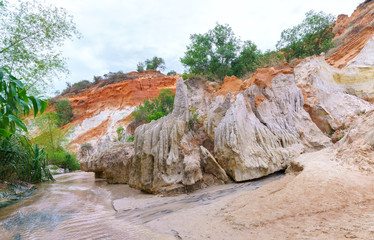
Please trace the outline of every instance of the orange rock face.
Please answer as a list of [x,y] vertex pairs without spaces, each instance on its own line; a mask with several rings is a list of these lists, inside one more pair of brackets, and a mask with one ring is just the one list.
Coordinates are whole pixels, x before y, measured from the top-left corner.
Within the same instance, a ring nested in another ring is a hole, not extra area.
[[241,90],[243,83],[243,81],[235,76],[226,76],[221,86],[217,89],[216,94],[225,95],[230,92],[234,95],[236,95]]
[[349,35],[345,36],[348,40],[356,34],[362,29],[370,25],[373,21],[374,5],[374,1],[370,0],[368,0],[363,3],[359,5],[349,18],[347,15],[339,15],[335,24],[334,31],[335,35],[336,34],[335,38],[336,38],[346,33],[349,28],[354,31],[349,31]]
[[335,36],[334,41],[337,45],[338,49],[328,58],[326,60],[329,64],[333,66],[338,68],[342,68],[346,66],[348,62],[357,56],[361,51],[374,33],[374,1],[370,0],[359,5],[349,18],[347,15],[339,15],[336,22],[334,29]]
[[279,74],[293,74],[293,69],[287,64],[283,64],[285,65],[285,67],[281,69],[277,69],[273,67],[271,68],[267,68],[257,69],[257,71],[250,78],[245,81],[242,87],[243,91],[254,84],[262,88],[269,87],[271,87],[271,82],[273,78]]
[[354,37],[348,42],[339,48],[338,49],[335,53],[325,60],[329,63],[329,64],[333,66],[338,68],[342,68],[346,66],[348,62],[355,58],[361,51],[365,46],[369,39],[373,36],[374,32],[374,28],[372,27],[368,27],[364,29]]
[[154,77],[153,73],[158,71],[147,71],[143,74],[139,74],[138,78],[104,86],[99,88],[95,87],[75,96],[67,98],[72,102],[73,110],[75,113],[76,119],[75,121],[83,120],[90,117],[99,112],[107,108],[119,108],[127,106],[136,106],[142,103],[146,99],[151,99],[157,96],[162,89],[169,88],[175,92],[175,87],[178,76],[160,76]]
[[[110,127],[115,128],[118,126],[126,126],[132,121],[128,114],[122,119],[113,116],[116,112],[136,106],[142,103],[146,99],[151,99],[157,96],[162,89],[168,88],[175,92],[176,83],[179,75],[171,76],[166,76],[157,71],[147,71],[143,73],[131,72],[126,75],[135,79],[126,80],[111,84],[105,85],[98,84],[77,95],[66,96],[72,103],[75,118],[71,125],[80,128],[78,136],[71,139],[71,146],[81,144],[85,142],[95,141],[104,136],[108,133]],[[96,117],[101,113],[106,111],[108,113],[98,120],[91,124],[82,125],[84,121],[88,121]],[[77,149],[73,146],[72,149]]]

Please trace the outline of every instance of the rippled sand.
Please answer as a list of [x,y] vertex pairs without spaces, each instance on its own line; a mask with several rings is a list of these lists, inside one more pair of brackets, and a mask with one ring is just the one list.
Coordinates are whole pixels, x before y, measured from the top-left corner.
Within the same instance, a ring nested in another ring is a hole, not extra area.
[[272,181],[280,179],[283,175],[279,173],[257,181],[238,184],[231,184],[213,187],[188,194],[184,194],[173,197],[164,197],[145,194],[130,188],[126,185],[109,185],[103,180],[95,179],[92,173],[79,172],[70,174],[58,175],[55,183],[48,183],[40,184],[37,191],[29,197],[9,207],[0,210],[0,233],[1,239],[175,239],[180,237],[178,231],[168,224],[158,228],[153,227],[152,223],[156,223],[168,216],[183,216],[185,211],[196,212],[199,217],[199,211],[211,205],[215,205],[230,196],[245,192],[252,191]]

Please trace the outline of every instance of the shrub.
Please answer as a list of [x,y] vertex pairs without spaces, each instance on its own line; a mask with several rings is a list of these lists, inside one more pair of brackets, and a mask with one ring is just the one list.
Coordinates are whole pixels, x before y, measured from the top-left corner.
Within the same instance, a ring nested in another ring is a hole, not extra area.
[[172,112],[173,108],[175,94],[169,89],[164,89],[159,93],[158,97],[153,98],[151,101],[147,99],[143,101],[143,105],[139,105],[136,109],[132,114],[132,116],[135,122],[139,122],[144,121],[151,122],[152,120],[156,120]]
[[125,137],[125,129],[121,126],[119,126],[116,130],[117,136],[117,140],[120,141]]
[[134,142],[134,136],[130,136],[127,140],[127,142]]
[[30,141],[24,136],[15,134],[10,138],[6,139],[0,142],[0,179],[3,180],[11,181],[19,180],[29,182],[36,183],[49,180],[54,180],[48,169],[46,165],[47,161],[47,157],[46,153],[43,149],[39,148],[38,144],[32,145]]
[[66,99],[64,99],[55,103],[54,106],[56,112],[58,117],[57,126],[60,127],[72,121],[74,114],[73,116],[72,106],[70,101]]
[[72,155],[71,153],[64,151],[61,147],[58,151],[48,152],[48,163],[51,164],[55,165],[62,168],[67,169],[70,171],[78,170],[80,169],[80,165],[75,155]]

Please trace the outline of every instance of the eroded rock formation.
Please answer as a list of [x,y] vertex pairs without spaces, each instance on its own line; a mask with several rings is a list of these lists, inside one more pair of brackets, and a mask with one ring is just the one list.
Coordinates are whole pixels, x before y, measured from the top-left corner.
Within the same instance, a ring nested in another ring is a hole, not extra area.
[[[237,95],[235,101],[227,108],[227,99],[220,107],[212,109],[212,113],[208,113],[207,126],[216,125],[214,132],[214,142],[215,148],[214,153],[218,162],[235,181],[243,181],[261,177],[286,168],[289,160],[294,158],[307,150],[307,147],[322,148],[329,145],[329,139],[323,135],[321,131],[315,126],[303,108],[303,98],[300,89],[296,87],[293,74],[278,74],[273,78],[264,80],[258,79],[247,90]],[[208,116],[214,114],[219,109],[228,109],[219,124],[214,123],[215,119]],[[256,105],[256,98],[263,96],[264,100]],[[266,81],[268,84],[261,84]]]

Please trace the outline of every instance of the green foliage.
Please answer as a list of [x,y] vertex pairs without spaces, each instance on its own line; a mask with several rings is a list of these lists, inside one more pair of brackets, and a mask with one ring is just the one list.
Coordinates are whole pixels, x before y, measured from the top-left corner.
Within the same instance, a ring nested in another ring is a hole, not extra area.
[[16,134],[14,134],[9,138],[5,139],[0,142],[0,180],[14,181],[18,180],[35,183],[50,180],[54,180],[48,169],[46,165],[46,161],[47,159],[45,151],[36,144],[32,145],[30,141],[24,136]]
[[51,164],[52,164],[64,169],[68,169],[70,171],[80,170],[80,165],[75,155],[72,154],[63,150],[64,149],[60,148],[56,151],[52,152],[48,152],[48,163]]
[[71,171],[79,169],[79,164],[75,156],[64,150],[63,146],[66,140],[64,132],[58,127],[60,120],[57,114],[53,112],[49,112],[42,115],[35,120],[35,124],[41,130],[41,134],[37,137],[33,139],[33,141],[44,147],[47,154],[49,164],[53,164],[58,166],[62,168],[68,169]]
[[232,66],[230,70],[228,71],[228,75],[234,75],[238,77],[242,77],[245,73],[249,72],[253,72],[258,68],[259,62],[260,59],[262,55],[261,52],[254,43],[250,41],[246,41],[243,46],[242,50],[237,58],[232,61],[231,66]]
[[28,131],[25,125],[21,120],[19,116],[23,113],[28,116],[33,107],[34,117],[35,117],[39,111],[42,112],[47,108],[47,102],[36,97],[27,95],[26,90],[22,82],[15,78],[8,70],[4,68],[0,68],[0,140],[8,138],[18,130]]
[[72,121],[74,116],[72,109],[72,106],[70,101],[66,99],[64,99],[55,103],[54,106],[58,118],[57,125],[59,127],[63,126],[66,124]]
[[177,72],[173,70],[169,71],[167,74],[168,76],[172,76],[177,74]]
[[65,40],[74,38],[79,35],[71,16],[62,8],[40,3],[37,1],[30,1],[22,0],[17,4],[11,4],[10,1],[4,0],[2,9],[0,9],[0,65],[4,66],[8,66],[10,71],[18,78],[23,79],[28,87],[34,89],[44,87],[50,82],[51,77],[56,75],[57,73],[64,74],[68,72],[66,68],[66,63],[60,52],[55,48],[62,45]]
[[134,142],[134,136],[130,136],[127,140],[127,142]]
[[121,126],[119,126],[116,130],[117,136],[117,140],[120,141],[125,137],[125,129]]
[[210,30],[204,34],[193,34],[189,37],[192,43],[188,46],[184,57],[180,59],[181,63],[186,67],[187,67],[190,73],[200,74],[211,80],[215,78],[222,79],[227,74],[233,60],[237,58],[237,53],[240,48],[240,41],[234,34],[230,26],[228,25],[221,25],[217,23],[214,29]]
[[164,59],[160,58],[159,58],[155,56],[151,59],[146,59],[144,63],[143,62],[139,62],[137,66],[137,71],[140,72],[144,72],[144,70],[164,70],[166,69]]
[[277,45],[277,49],[283,52],[288,62],[294,58],[302,58],[313,55],[317,55],[327,51],[335,45],[332,41],[334,36],[333,29],[335,18],[333,15],[322,12],[317,13],[311,10],[304,15],[306,16],[302,23],[292,28],[287,29],[282,32],[280,41],[278,41]]
[[64,140],[64,133],[57,126],[59,120],[57,114],[53,112],[49,112],[43,114],[37,118],[36,118],[34,123],[41,131],[40,135],[34,138],[33,141],[37,142],[40,145],[48,149],[48,151],[55,151],[60,145]]
[[280,63],[284,62],[285,58],[284,59],[284,55],[276,51],[267,50],[265,53],[261,54],[257,60],[257,64],[258,68],[265,68],[272,67]]
[[147,99],[143,101],[143,105],[139,105],[136,109],[132,114],[134,121],[139,122],[144,121],[151,122],[152,120],[156,120],[168,114],[173,111],[174,98],[175,94],[169,89],[162,89],[158,96],[158,97],[153,98],[151,101]]
[[145,64],[143,62],[139,62],[137,65],[137,72],[142,73],[144,72],[145,68]]

